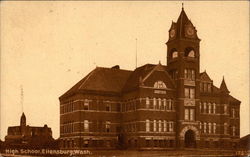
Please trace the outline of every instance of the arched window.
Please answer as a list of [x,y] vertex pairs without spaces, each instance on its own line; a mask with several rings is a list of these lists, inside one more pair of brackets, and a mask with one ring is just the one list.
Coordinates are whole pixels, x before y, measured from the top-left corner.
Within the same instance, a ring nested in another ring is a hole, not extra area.
[[173,51],[172,54],[172,58],[177,58],[178,56],[178,52],[177,51]]
[[163,102],[164,110],[166,110],[166,99],[164,97]]
[[164,130],[162,131],[166,132],[167,130],[167,123],[165,119],[164,121],[164,125],[163,123],[164,127],[163,126]]
[[154,88],[163,89],[167,88],[166,87],[165,83],[162,81],[158,81],[154,83]]
[[211,114],[211,105],[212,104],[208,103],[208,113]]
[[217,104],[213,103],[213,113],[216,114],[216,105]]
[[185,50],[185,57],[189,57],[194,58],[195,56],[195,52],[193,48],[191,47],[187,47]]

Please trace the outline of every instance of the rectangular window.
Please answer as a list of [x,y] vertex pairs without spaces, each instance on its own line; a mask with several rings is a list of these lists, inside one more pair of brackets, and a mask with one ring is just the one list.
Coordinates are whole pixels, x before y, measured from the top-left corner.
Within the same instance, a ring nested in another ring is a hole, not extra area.
[[89,101],[88,100],[84,100],[84,110],[89,110]]
[[162,108],[161,104],[162,105],[161,103],[161,99],[159,97],[158,102],[160,111]]
[[111,106],[112,105],[108,104],[106,106],[106,111],[111,111]]
[[159,126],[159,127],[158,131],[161,132],[162,130],[162,123],[160,119],[158,124]]
[[106,132],[110,132],[110,125],[111,125],[110,121],[106,121],[105,126]]
[[156,120],[154,120],[153,125],[153,131],[156,132]]
[[213,123],[213,133],[216,134],[216,123]]
[[194,109],[190,109],[190,121],[194,121],[195,117],[194,119],[195,115],[195,110]]
[[232,109],[232,118],[235,118],[235,109]]
[[224,134],[227,134],[227,123],[224,123]]
[[207,92],[207,83],[204,83],[204,92]]
[[155,110],[156,108],[156,102],[157,104],[156,99],[157,98],[153,98],[153,106]]
[[208,132],[210,135],[211,132],[212,127],[211,129],[211,123],[208,123]]
[[211,104],[209,102],[208,107],[208,112],[210,115],[211,111]]
[[149,109],[150,103],[150,101],[148,97],[146,99],[146,108]]
[[216,104],[214,102],[213,107],[213,113],[216,114]]
[[184,71],[184,78],[186,78],[187,80],[188,76],[188,70],[186,68]]
[[190,98],[193,99],[195,98],[195,89],[194,88],[190,88]]
[[204,86],[203,88],[203,83],[200,83],[200,92],[203,92]]
[[210,82],[207,86],[208,90],[208,92],[211,92],[211,86]]
[[150,132],[150,121],[148,120],[146,120],[146,132]]
[[167,123],[165,119],[164,122],[163,126],[164,130],[162,131],[166,132],[167,130]]
[[207,129],[206,127],[206,123],[204,123],[204,128],[203,126],[204,130],[204,133],[206,133],[206,129]]
[[169,122],[169,131],[172,132],[173,132],[173,122]]
[[228,113],[228,109],[226,104],[224,104],[224,114],[227,114]]
[[89,121],[88,120],[84,120],[84,132],[89,132]]
[[235,126],[232,127],[233,131],[233,136],[235,136],[236,130]]
[[185,117],[184,115],[185,120],[189,120],[189,110],[187,109],[185,109]]
[[166,99],[163,99],[163,102],[164,110],[166,110]]
[[195,70],[191,70],[191,80],[195,80]]
[[185,88],[185,98],[189,98],[189,88]]

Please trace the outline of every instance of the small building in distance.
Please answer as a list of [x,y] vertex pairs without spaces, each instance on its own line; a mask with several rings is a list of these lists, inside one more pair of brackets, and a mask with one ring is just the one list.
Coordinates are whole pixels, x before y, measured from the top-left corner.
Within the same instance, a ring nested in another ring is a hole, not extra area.
[[24,113],[23,112],[20,121],[20,126],[14,126],[8,127],[8,132],[6,137],[5,138],[5,144],[7,147],[22,148],[41,148],[50,147],[52,144],[54,140],[52,136],[52,130],[46,124],[42,127],[38,127],[26,125],[26,117]]

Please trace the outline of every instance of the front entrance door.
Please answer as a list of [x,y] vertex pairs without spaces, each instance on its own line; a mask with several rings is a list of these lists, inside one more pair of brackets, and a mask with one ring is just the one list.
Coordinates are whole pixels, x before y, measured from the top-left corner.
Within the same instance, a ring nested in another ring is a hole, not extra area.
[[190,130],[188,130],[187,132],[186,130],[185,137],[185,147],[192,148],[196,147],[195,135],[194,131]]

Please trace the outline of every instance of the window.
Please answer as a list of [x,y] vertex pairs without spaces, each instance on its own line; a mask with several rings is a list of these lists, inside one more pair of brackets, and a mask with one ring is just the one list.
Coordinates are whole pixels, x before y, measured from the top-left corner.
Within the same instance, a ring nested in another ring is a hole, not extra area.
[[112,105],[108,104],[106,106],[106,111],[111,111],[111,106]]
[[146,123],[146,132],[150,132],[150,122],[147,118]]
[[213,123],[213,133],[216,134],[216,123]]
[[204,128],[203,126],[204,130],[204,133],[206,133],[206,128],[207,130],[206,126],[206,122],[204,122]]
[[159,127],[158,131],[161,132],[162,130],[162,123],[160,119],[158,123]]
[[173,122],[169,122],[169,131],[172,132],[173,132]]
[[224,114],[227,114],[228,110],[227,106],[228,105],[224,104]]
[[208,132],[210,135],[211,131],[211,123],[208,123]]
[[213,113],[216,114],[216,105],[217,104],[213,103]]
[[179,52],[175,51],[172,53],[172,58],[177,58],[178,57],[178,53]]
[[236,132],[236,127],[234,125],[232,128],[233,136],[237,135],[235,134]]
[[163,89],[167,88],[166,87],[165,83],[162,81],[158,81],[154,83],[154,88]]
[[150,107],[149,108],[150,104],[150,101],[148,97],[146,99],[146,108],[149,109]]
[[206,112],[206,102],[204,102],[203,106],[204,104],[203,111],[205,114]]
[[195,117],[195,110],[193,109],[185,109],[184,113],[185,111],[184,115],[185,113],[184,118],[186,120],[194,121]]
[[193,69],[184,69],[184,78],[190,80],[195,80],[195,70]]
[[164,120],[163,129],[164,132],[168,131],[167,130],[167,124],[166,120]]
[[232,109],[232,118],[235,118],[235,109]]
[[203,123],[199,122],[199,127],[200,131],[202,128],[202,124]]
[[188,53],[188,57],[190,57],[194,58],[195,57],[195,53],[194,50],[192,50]]
[[166,99],[163,99],[163,102],[164,110],[166,110]]
[[224,122],[224,134],[227,134],[227,127],[228,127],[226,122],[225,124]]
[[194,111],[195,113],[194,109],[190,109],[190,120],[193,121],[194,121],[194,116],[195,115]]
[[207,92],[207,83],[204,83],[204,92]]
[[156,109],[156,105],[157,101],[156,103],[156,98],[153,98],[153,103],[154,109]]
[[89,121],[88,120],[84,120],[84,132],[88,132],[89,130]]
[[208,103],[208,113],[211,114],[211,105],[212,104]]
[[84,102],[84,110],[89,110],[89,100],[85,99]]
[[203,87],[203,83],[200,83],[200,91],[202,92],[204,88]]
[[185,109],[185,117],[184,115],[185,120],[189,120],[189,109]]
[[154,120],[153,123],[153,131],[156,132],[156,120]]
[[172,110],[173,110],[173,100],[171,98],[169,101],[169,109]]
[[202,111],[202,103],[200,101],[199,110],[200,108],[200,114]]
[[158,99],[159,108],[161,111],[162,107],[161,104],[162,106],[161,102],[161,99],[159,97]]
[[211,92],[211,86],[210,82],[207,86],[208,90],[208,92]]
[[105,126],[106,132],[110,132],[110,125],[111,125],[110,121],[106,121]]
[[195,97],[195,89],[193,88],[185,88],[185,98],[187,98],[194,99]]

